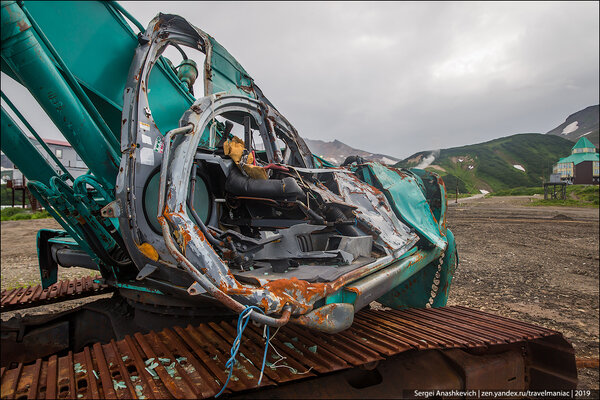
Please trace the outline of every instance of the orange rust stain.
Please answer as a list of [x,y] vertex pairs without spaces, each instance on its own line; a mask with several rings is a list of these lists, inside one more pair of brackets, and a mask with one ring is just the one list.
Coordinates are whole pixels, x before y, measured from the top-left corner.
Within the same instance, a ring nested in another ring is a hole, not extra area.
[[[336,290],[332,284],[318,283],[312,283],[294,277],[287,279],[280,279],[271,281],[257,288],[250,288],[239,285],[235,287],[225,287],[222,290],[231,295],[249,295],[258,290],[263,290],[267,291],[280,300],[282,306],[286,304],[292,304],[302,313],[309,311],[312,307],[312,303],[317,299],[331,293]],[[268,307],[268,301],[264,298],[260,303],[267,309]]]
[[181,229],[181,233],[183,238],[183,247],[185,248],[187,245],[191,240],[191,235],[185,229]]
[[267,311],[268,309],[268,300],[265,298],[264,297],[261,301],[261,305],[264,310]]
[[358,295],[362,294],[361,293],[361,292],[358,288],[354,287],[346,287],[345,290],[356,293]]
[[194,227],[193,227],[195,232],[202,241],[206,241],[205,235],[202,232],[199,228],[198,226],[194,225]]
[[30,28],[31,26],[24,21],[25,20],[21,20],[17,22],[18,27],[20,32],[23,32]]
[[280,293],[282,294],[290,290],[299,291],[302,296],[307,300],[323,294],[326,290],[328,285],[323,283],[312,283],[293,277],[288,279],[280,279],[272,281],[264,285],[263,287],[276,294]]
[[316,317],[316,321],[318,324],[322,324],[326,321],[327,317],[327,315],[322,313],[321,311],[317,310],[314,314]]
[[391,167],[387,166],[385,167],[392,171],[398,174],[401,178],[401,180],[402,180],[409,177],[409,175],[396,168]]
[[229,271],[228,269],[227,274],[230,278],[235,280],[235,278],[233,274],[232,274],[230,270]]

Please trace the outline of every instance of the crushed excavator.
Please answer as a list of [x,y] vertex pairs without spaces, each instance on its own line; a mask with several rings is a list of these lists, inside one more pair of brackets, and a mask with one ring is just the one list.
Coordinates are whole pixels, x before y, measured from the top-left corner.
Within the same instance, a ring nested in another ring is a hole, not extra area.
[[[112,295],[57,314],[17,316],[2,323],[1,398],[64,398],[194,398],[215,396],[224,386],[231,397],[251,393],[256,397],[398,397],[411,388],[494,389],[576,388],[577,378],[573,348],[558,332],[460,307],[445,307],[458,256],[453,234],[446,226],[446,192],[440,177],[420,169],[397,169],[350,156],[339,168],[312,154],[291,123],[270,102],[242,66],[215,39],[177,15],[159,14],[145,28],[116,2],[78,2],[2,1],[2,72],[26,88],[90,170],[74,178],[55,156],[38,150],[21,126],[41,142],[40,135],[2,92],[2,150],[26,176],[29,190],[64,230],[39,230],[37,238],[41,286],[2,293],[2,311],[113,291]],[[81,266],[101,274],[93,281],[57,282],[58,267]],[[170,48],[183,58],[176,67],[164,54]],[[194,97],[194,88],[201,69],[204,94]],[[373,300],[381,306],[370,310]]]

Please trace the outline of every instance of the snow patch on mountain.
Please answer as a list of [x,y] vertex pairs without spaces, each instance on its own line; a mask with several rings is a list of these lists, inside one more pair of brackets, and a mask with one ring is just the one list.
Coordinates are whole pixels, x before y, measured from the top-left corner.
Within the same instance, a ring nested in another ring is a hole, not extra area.
[[562,132],[563,135],[568,135],[568,134],[573,132],[578,129],[578,121],[574,121],[565,127]]

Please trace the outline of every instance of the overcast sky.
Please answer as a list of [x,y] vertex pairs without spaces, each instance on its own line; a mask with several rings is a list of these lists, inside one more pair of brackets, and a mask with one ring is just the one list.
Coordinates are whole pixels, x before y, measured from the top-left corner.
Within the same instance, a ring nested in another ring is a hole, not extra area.
[[534,132],[545,133],[563,122],[569,114],[599,102],[599,2],[475,3],[471,2],[296,3],[290,2],[121,2],[120,3],[145,25],[159,12],[179,14],[217,39],[242,64],[273,103],[306,138],[328,140],[338,139],[354,147],[402,158],[419,151],[476,143],[517,133]]

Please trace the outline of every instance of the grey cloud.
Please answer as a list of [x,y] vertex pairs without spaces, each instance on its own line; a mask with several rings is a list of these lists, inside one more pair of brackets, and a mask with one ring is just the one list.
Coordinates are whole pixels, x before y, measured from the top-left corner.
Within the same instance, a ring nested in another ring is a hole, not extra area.
[[568,114],[599,102],[599,38],[598,2],[499,2],[385,2],[381,3],[299,2],[122,2],[123,6],[145,25],[159,12],[180,14],[213,36],[240,61],[267,95],[305,137],[326,140],[338,139],[352,146],[369,151],[404,157],[416,152],[479,142],[520,132],[546,132],[562,122]]

